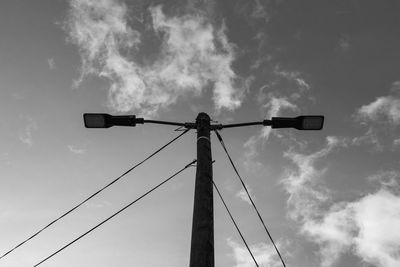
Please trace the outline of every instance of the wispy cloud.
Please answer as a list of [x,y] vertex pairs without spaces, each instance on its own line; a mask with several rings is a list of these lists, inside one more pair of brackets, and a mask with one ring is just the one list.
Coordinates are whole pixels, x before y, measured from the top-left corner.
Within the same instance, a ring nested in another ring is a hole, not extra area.
[[82,75],[81,79],[87,75],[95,75],[107,78],[111,83],[109,91],[110,106],[121,113],[133,110],[150,115],[155,115],[159,109],[175,103],[179,97],[190,95],[198,96],[208,87],[213,87],[213,98],[216,110],[226,109],[232,110],[240,106],[244,91],[240,89],[243,82],[236,74],[231,66],[235,59],[234,46],[228,41],[224,24],[218,27],[212,24],[202,12],[177,16],[167,16],[159,6],[149,8],[152,21],[151,30],[161,39],[161,47],[157,54],[141,63],[136,59],[142,45],[140,32],[131,28],[127,22],[128,9],[121,1],[111,0],[94,1],[90,0],[71,0],[71,6],[67,27],[71,41],[79,47],[82,60]]
[[389,146],[396,149],[396,141],[399,137],[395,130],[399,128],[400,124],[400,82],[398,81],[392,82],[391,93],[385,96],[378,97],[370,103],[362,106],[356,110],[354,117],[356,121],[367,128],[366,132],[362,135],[354,139],[355,144],[364,143],[370,143],[379,151],[383,151],[385,143],[389,140]]
[[[270,93],[269,100],[263,107],[267,109],[267,114],[266,118],[270,119],[270,118],[278,116],[281,111],[284,110],[291,110],[293,111],[298,110],[298,107],[289,100],[288,98],[284,97],[276,97],[271,94]],[[270,136],[272,129],[271,127],[265,127],[262,129],[261,136],[265,139],[263,140],[268,140],[269,136]]]
[[35,120],[31,117],[23,117],[23,121],[25,121],[25,127],[19,131],[18,136],[18,137],[21,142],[29,147],[31,147],[33,144],[33,132],[37,130],[38,130],[38,126]]
[[393,146],[396,147],[400,146],[400,138],[396,139],[393,141]]
[[86,149],[78,147],[79,146],[73,145],[68,145],[67,147],[70,152],[77,155],[82,155],[86,153]]
[[[327,202],[330,198],[330,192],[324,187],[320,185],[324,184],[321,180],[327,169],[318,169],[314,166],[318,161],[325,157],[335,148],[343,144],[341,140],[335,137],[328,137],[326,146],[320,150],[308,155],[297,153],[291,150],[285,153],[285,157],[289,158],[295,165],[296,169],[288,169],[282,181],[284,185],[285,189],[289,196],[287,203],[289,217],[295,221],[301,224],[300,232],[309,237],[313,237],[313,240],[321,245],[322,265],[329,266],[337,259],[347,241],[345,235],[338,235],[335,227],[336,218],[331,218],[327,217],[323,228],[317,220],[323,216],[320,205]],[[315,233],[319,233],[325,230],[327,234],[332,236],[332,241],[328,243]]]
[[10,156],[8,152],[3,152],[5,153],[0,154],[0,165],[11,166],[13,165],[12,160],[11,162]]
[[54,70],[56,67],[54,58],[49,58],[47,61],[48,65],[50,70]]
[[400,176],[400,172],[399,171],[391,170],[383,170],[385,171],[380,171],[375,174],[368,177],[367,179],[369,182],[378,183],[383,187],[388,188],[394,189],[399,187],[400,179],[399,181]]
[[337,47],[339,51],[343,52],[343,53],[348,51],[351,47],[350,40],[350,38],[348,34],[344,34],[339,38],[338,42]]
[[257,160],[258,152],[257,148],[259,142],[260,136],[252,136],[244,143],[243,148],[244,148],[243,161],[244,166],[248,171],[251,170],[255,171],[259,170],[262,166],[262,163]]
[[[257,99],[258,103],[261,105],[266,115],[266,119],[279,116],[284,112],[301,111],[297,104],[303,97],[307,95],[311,87],[303,77],[302,73],[298,71],[290,71],[282,69],[279,65],[273,66],[274,79],[261,87]],[[258,148],[267,141],[268,141],[272,133],[277,137],[281,137],[278,131],[274,131],[269,127],[263,127],[258,135],[250,137],[244,145],[244,164],[249,170],[248,166],[255,167],[262,165],[257,160],[258,152]],[[290,87],[285,94],[280,85],[290,83]]]
[[391,91],[395,93],[398,92],[400,92],[400,81],[396,81],[392,83]]
[[317,210],[315,204],[329,199],[329,193],[318,186],[321,184],[320,177],[324,175],[326,169],[316,169],[314,165],[317,161],[326,156],[334,149],[340,146],[344,146],[345,144],[343,140],[339,138],[330,136],[332,137],[327,137],[327,145],[322,149],[310,155],[304,155],[291,150],[285,152],[284,156],[292,161],[296,165],[296,169],[288,169],[284,179],[282,181],[289,196],[288,203],[289,211],[289,215],[292,219],[301,221],[310,217]]
[[260,0],[255,0],[253,9],[251,15],[252,17],[258,19],[262,19],[266,21],[264,22],[269,22],[270,18],[270,16],[267,11],[267,7],[263,5],[265,4],[264,0],[262,3]]
[[384,171],[368,178],[367,180],[380,183],[378,189],[371,193],[362,196],[352,201],[335,203],[331,204],[331,192],[324,186],[322,180],[327,169],[316,169],[315,164],[332,152],[335,147],[343,146],[347,143],[331,136],[327,141],[327,145],[319,151],[306,155],[290,151],[286,155],[296,166],[297,170],[291,170],[286,173],[283,183],[289,196],[288,202],[289,216],[300,224],[300,232],[314,242],[319,244],[323,267],[331,266],[344,252],[351,252],[359,257],[365,262],[381,267],[389,267],[400,266],[400,257],[398,253],[400,245],[400,234],[396,234],[396,228],[400,221],[400,213],[398,213],[400,202],[399,186],[400,172],[394,171]]
[[[275,250],[273,246],[265,243],[259,243],[254,245],[250,245],[250,249],[252,252],[259,265],[259,266],[270,267],[281,266],[281,262],[280,262]],[[233,251],[233,255],[235,262],[235,267],[252,267],[255,265],[253,260],[247,249],[244,245],[241,245],[235,241],[231,237],[226,241]],[[281,247],[280,243],[276,243],[278,247]]]
[[95,203],[86,203],[84,204],[86,208],[93,209],[100,209],[110,207],[112,206],[112,203],[106,200],[102,200],[104,201],[99,201]]
[[359,117],[363,120],[368,120],[376,122],[387,122],[394,125],[400,125],[400,98],[395,96],[383,96],[378,98],[369,104],[365,105],[358,109],[358,113]]
[[[250,199],[247,194],[244,188],[243,188],[238,192],[234,195],[243,201],[251,205],[251,203]],[[255,200],[255,196],[253,196],[252,191],[252,190],[247,183],[246,186],[246,187],[250,196],[253,200],[253,201]]]
[[370,126],[366,132],[363,135],[352,138],[351,142],[352,144],[357,146],[359,145],[363,145],[367,144],[372,146],[372,148],[376,151],[381,151],[383,150],[383,146],[380,141],[378,137],[377,131],[372,127]]
[[[260,144],[266,142],[269,138],[273,130],[269,127],[264,127],[259,134],[251,137],[245,142],[244,147],[244,159],[243,161],[244,165],[248,170],[261,167],[263,165],[257,161],[258,152],[258,148]],[[265,98],[269,100],[263,106],[267,113],[266,118],[270,119],[270,118],[278,116],[284,110],[298,110],[298,107],[294,104],[286,97],[277,97],[270,93],[266,96],[261,96],[262,100]]]
[[298,87],[296,88],[301,92],[303,92],[310,89],[311,88],[309,84],[305,81],[300,72],[296,71],[290,71],[281,69],[281,67],[277,65],[274,69],[274,74],[278,76],[279,77],[285,78],[286,80],[295,82],[296,83]]

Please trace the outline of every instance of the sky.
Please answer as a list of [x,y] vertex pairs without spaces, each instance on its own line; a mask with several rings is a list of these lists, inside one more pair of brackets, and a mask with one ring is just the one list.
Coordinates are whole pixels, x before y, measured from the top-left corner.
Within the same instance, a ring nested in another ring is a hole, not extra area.
[[[323,131],[300,131],[293,129],[273,129],[256,126],[221,130],[221,135],[287,265],[299,267],[400,267],[400,65],[400,2],[393,0],[380,1],[364,0],[336,1],[242,0],[47,0],[37,1],[5,0],[0,2],[0,252],[4,253],[71,208],[179,134],[173,126],[146,124],[133,128],[85,129],[81,114],[88,112],[131,114],[150,119],[192,123],[199,112],[207,112],[215,123],[259,121],[276,116],[325,115]],[[67,266],[189,266],[195,168],[189,168],[153,193],[41,265],[62,267]],[[21,247],[0,260],[0,267],[32,266],[115,212],[193,160],[196,155],[196,132],[192,130],[155,157]],[[282,266],[265,232],[213,132],[212,134],[213,174],[217,184],[260,266],[269,267]],[[254,264],[218,197],[214,193],[215,249],[215,267],[248,267]]]

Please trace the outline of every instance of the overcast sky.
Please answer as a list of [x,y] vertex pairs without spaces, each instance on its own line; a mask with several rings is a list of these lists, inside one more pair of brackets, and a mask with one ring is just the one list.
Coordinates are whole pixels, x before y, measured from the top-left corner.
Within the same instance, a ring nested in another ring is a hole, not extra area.
[[[293,129],[273,130],[256,126],[222,130],[222,136],[288,266],[305,267],[396,267],[400,266],[400,3],[395,0],[308,1],[268,0],[70,0],[2,0],[0,7],[0,254],[4,253],[118,176],[177,135],[174,126],[140,125],[134,128],[85,129],[81,115],[86,112],[133,114],[147,118],[192,123],[199,112],[206,112],[218,123],[257,121],[276,116],[325,115],[324,130],[303,132]],[[62,267],[107,266],[188,266],[189,262],[195,168],[190,168],[173,180],[42,265]],[[194,159],[196,154],[196,132],[191,131],[170,147],[80,208],[1,260],[0,266],[11,267],[32,266],[98,223]],[[214,180],[219,187],[260,265],[273,267],[282,265],[213,133]],[[215,264],[220,267],[244,267],[255,265],[215,193]]]

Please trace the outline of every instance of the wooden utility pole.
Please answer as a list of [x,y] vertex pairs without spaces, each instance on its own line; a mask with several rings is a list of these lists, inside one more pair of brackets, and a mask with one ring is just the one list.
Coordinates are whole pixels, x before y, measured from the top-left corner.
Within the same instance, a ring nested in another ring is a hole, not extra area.
[[[212,163],[210,133],[211,130],[220,130],[226,128],[230,128],[257,125],[270,126],[273,128],[294,128],[300,130],[321,130],[324,122],[324,116],[319,115],[299,116],[294,118],[274,117],[270,120],[230,124],[215,124],[211,125],[209,116],[205,113],[199,113],[196,119],[196,123],[188,122],[178,122],[151,120],[147,120],[143,118],[138,118],[134,115],[114,116],[103,113],[84,113],[85,128],[108,128],[114,126],[135,126],[138,124],[151,123],[183,127],[188,130],[193,129],[197,129],[197,163],[195,187],[191,242],[190,261],[190,267],[214,267],[214,240],[213,195],[213,182]],[[285,265],[279,252],[274,244],[276,250],[284,266]],[[261,221],[262,219],[255,206],[254,206]],[[273,242],[272,239],[264,224],[265,229]],[[12,251],[11,250],[2,256],[3,257]]]
[[213,194],[211,145],[210,136],[210,117],[205,113],[199,113],[196,119],[197,131],[197,163],[195,187],[191,242],[190,267],[214,267],[214,233],[213,210]]

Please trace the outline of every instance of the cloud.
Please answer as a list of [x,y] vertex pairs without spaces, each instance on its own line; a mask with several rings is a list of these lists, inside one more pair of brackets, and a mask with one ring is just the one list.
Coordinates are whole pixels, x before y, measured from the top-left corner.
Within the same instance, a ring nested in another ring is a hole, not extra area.
[[394,92],[400,91],[400,81],[396,81],[392,83],[391,91]]
[[[243,146],[244,148],[243,163],[247,170],[256,170],[263,166],[257,159],[258,154],[258,149],[260,145],[260,142],[265,143],[269,138],[272,132],[273,134],[272,128],[268,127],[263,127],[259,133],[259,134],[251,137],[245,142]],[[267,113],[266,118],[270,119],[270,118],[278,116],[283,110],[298,110],[298,108],[295,104],[291,103],[289,99],[285,97],[277,97],[270,93],[269,95],[263,96],[262,95],[258,98],[262,101],[268,100],[263,106],[267,111],[265,112]]]
[[[270,267],[281,266],[281,263],[275,250],[273,246],[265,243],[260,243],[249,246],[259,266],[264,267]],[[253,260],[247,249],[244,245],[240,245],[231,238],[226,241],[233,251],[233,255],[235,262],[235,267],[252,267],[255,265]],[[278,248],[282,247],[277,243]]]
[[393,141],[393,146],[396,147],[400,146],[400,138],[398,138]]
[[399,91],[400,84],[399,80],[392,83],[391,92],[389,95],[377,97],[375,100],[368,104],[364,105],[357,109],[354,115],[355,121],[364,126],[367,126],[366,132],[361,136],[354,138],[354,144],[358,145],[360,144],[367,143],[372,144],[377,151],[383,151],[385,147],[390,147],[393,149],[397,149],[397,141],[399,137],[394,130],[400,126],[400,89]]
[[[214,102],[218,110],[222,108],[234,109],[240,105],[240,94],[238,90],[234,88],[234,82],[236,75],[231,66],[234,59],[234,50],[232,44],[229,43],[226,34],[226,28],[224,24],[218,29],[214,29],[213,25],[206,21],[206,18],[196,15],[186,15],[182,17],[177,17],[167,18],[163,13],[160,6],[150,9],[153,17],[154,29],[166,33],[163,49],[164,57],[155,68],[157,72],[161,71],[160,76],[161,81],[174,82],[184,90],[191,87],[195,90],[199,92],[210,82],[214,82]],[[217,43],[221,47],[217,50]]]
[[396,229],[400,223],[400,190],[399,186],[400,172],[394,171],[381,171],[366,180],[379,184],[378,189],[371,193],[362,196],[352,201],[335,203],[331,204],[331,193],[323,184],[322,180],[328,169],[316,169],[315,164],[332,152],[334,147],[345,146],[346,143],[337,138],[331,137],[327,140],[327,145],[320,150],[308,155],[301,154],[291,151],[285,154],[296,166],[295,170],[291,169],[286,172],[283,183],[289,196],[287,204],[289,217],[300,224],[300,233],[319,245],[322,262],[322,266],[327,267],[336,262],[343,253],[350,252],[359,257],[363,261],[379,267],[389,267],[400,266],[400,235]]
[[338,45],[337,43],[339,51],[343,52],[343,53],[348,51],[351,47],[350,41],[350,37],[346,34],[344,34],[339,38]]
[[257,149],[260,136],[252,136],[244,143],[243,148],[244,148],[243,163],[245,167],[248,171],[251,170],[255,171],[259,170],[262,166],[262,163],[258,161],[257,160],[258,153]]
[[48,65],[50,70],[54,70],[56,67],[55,63],[54,58],[49,58],[47,61]]
[[327,201],[329,198],[329,193],[318,185],[321,183],[320,179],[326,171],[326,169],[316,169],[314,164],[322,158],[325,157],[334,149],[341,146],[345,146],[345,143],[343,139],[337,137],[329,136],[327,139],[327,145],[322,149],[309,155],[300,154],[290,150],[284,153],[285,157],[290,159],[296,166],[296,169],[288,169],[283,180],[282,181],[289,196],[288,202],[287,202],[289,209],[289,216],[296,221],[303,221],[308,219],[317,209],[316,205],[320,202]]
[[395,96],[382,96],[384,97],[379,97],[374,101],[369,104],[365,105],[358,109],[357,113],[361,120],[367,120],[377,122],[385,121],[393,125],[400,125],[400,98]]
[[284,78],[289,81],[295,82],[296,85],[297,83],[297,89],[301,92],[303,92],[308,90],[311,88],[309,84],[301,77],[301,73],[297,71],[292,71],[282,70],[277,64],[274,69],[274,74],[278,77]]
[[[250,199],[247,194],[244,188],[242,188],[235,196],[239,198],[250,205],[251,205],[251,203]],[[254,201],[255,201],[255,197],[252,194],[252,189],[248,186],[250,185],[246,184],[246,187],[250,196],[253,200]]]
[[270,18],[270,15],[267,13],[266,8],[262,3],[260,0],[255,0],[255,4],[252,11],[251,16],[252,17],[256,19],[263,19],[266,21],[264,22],[269,22]]
[[[300,233],[308,237],[315,242],[321,245],[322,266],[330,266],[339,256],[345,244],[347,244],[346,236],[337,230],[336,222],[346,222],[338,219],[334,216],[323,218],[323,214],[321,208],[322,203],[325,203],[331,199],[330,191],[323,187],[321,179],[326,173],[327,169],[317,169],[314,165],[338,147],[344,145],[343,140],[336,137],[328,137],[326,146],[319,150],[309,155],[300,154],[290,150],[283,155],[288,158],[295,164],[296,169],[287,169],[282,182],[289,196],[287,203],[289,217],[293,220],[300,223]],[[331,236],[330,242],[326,242],[326,236]],[[336,216],[343,215],[339,211]],[[332,207],[332,212],[336,209]],[[324,221],[321,224],[320,220]]]
[[11,162],[10,156],[8,152],[3,152],[5,153],[0,154],[0,165],[8,166],[12,166],[13,164],[12,160]]
[[109,100],[111,108],[120,112],[135,111],[150,115],[155,115],[159,109],[167,107],[175,103],[178,98],[189,95],[200,96],[206,88],[213,87],[213,99],[217,112],[223,109],[232,110],[240,106],[245,91],[240,89],[244,81],[237,76],[231,66],[235,59],[234,46],[228,41],[225,25],[217,27],[210,23],[203,13],[187,14],[180,16],[167,16],[159,6],[149,8],[152,21],[151,29],[161,40],[161,50],[150,58],[142,61],[150,63],[140,63],[137,59],[142,47],[141,34],[129,26],[127,22],[128,12],[127,7],[121,1],[111,0],[71,0],[69,16],[66,27],[71,41],[79,47],[82,60],[82,75],[80,81],[87,75],[95,75],[107,78],[111,84],[109,91]]
[[392,190],[399,187],[399,182],[400,182],[398,178],[400,178],[400,172],[393,170],[387,170],[383,171],[380,171],[377,173],[368,177],[367,180],[371,182],[378,183],[383,187]]
[[104,201],[100,201],[95,203],[89,203],[87,202],[84,204],[86,208],[93,209],[100,209],[110,207],[112,206],[112,203],[106,200],[102,200]]
[[351,142],[352,144],[357,146],[361,145],[366,144],[372,145],[375,151],[383,151],[383,146],[379,140],[377,131],[372,127],[368,127],[368,129],[363,135],[352,138]]
[[400,266],[400,233],[397,228],[400,224],[400,196],[393,193],[385,189],[382,189],[372,194],[367,195],[358,201],[349,204],[349,208],[353,209],[355,215],[353,219],[359,231],[354,237],[354,244],[357,254],[362,257],[364,261],[380,266],[391,267]]
[[[257,100],[265,111],[267,119],[278,116],[284,111],[299,111],[300,109],[295,103],[304,93],[310,89],[310,85],[302,78],[300,72],[288,71],[282,70],[279,66],[275,66],[274,71],[276,80],[266,84],[259,89]],[[259,134],[251,137],[245,142],[244,146],[245,150],[244,155],[244,164],[247,169],[261,166],[262,164],[256,160],[258,153],[258,147],[260,147],[260,143],[264,143],[269,140],[271,133],[274,133],[276,136],[281,137],[277,131],[273,131],[272,127],[264,127],[260,130]],[[281,96],[281,92],[277,93],[271,91],[267,93],[264,91],[269,90],[278,83],[281,79],[296,84],[295,92],[290,94],[290,96]]]
[[342,203],[333,206],[323,217],[321,221],[309,221],[304,227],[303,231],[322,246],[323,266],[330,266],[343,252],[352,252],[364,261],[379,267],[394,267],[400,265],[400,235],[397,230],[400,220],[399,207],[400,209],[400,195],[394,193],[386,189],[379,189],[379,190],[352,202]]
[[33,118],[29,117],[25,117],[24,119],[26,124],[24,128],[18,132],[18,137],[21,142],[29,147],[31,147],[33,144],[33,132],[37,130],[38,130],[38,126],[36,122]]
[[[291,110],[293,111],[298,110],[298,107],[294,104],[290,102],[288,98],[284,97],[276,97],[271,94],[269,98],[269,101],[263,106],[268,110],[267,113],[267,119],[278,116],[279,113],[283,110]],[[264,127],[261,132],[261,136],[265,139],[263,140],[268,140],[269,137],[272,131],[272,127]]]
[[321,265],[324,267],[331,266],[334,262],[338,260],[340,256],[344,251],[349,250],[353,240],[352,234],[356,229],[352,220],[351,219],[351,211],[345,205],[344,208],[342,202],[331,207],[329,211],[322,215],[320,219],[312,218],[307,218],[302,226],[301,233],[305,235],[320,246],[320,251],[322,260]]
[[85,154],[86,152],[86,150],[82,148],[77,147],[79,146],[72,145],[68,145],[67,147],[70,152],[74,154],[81,155]]

